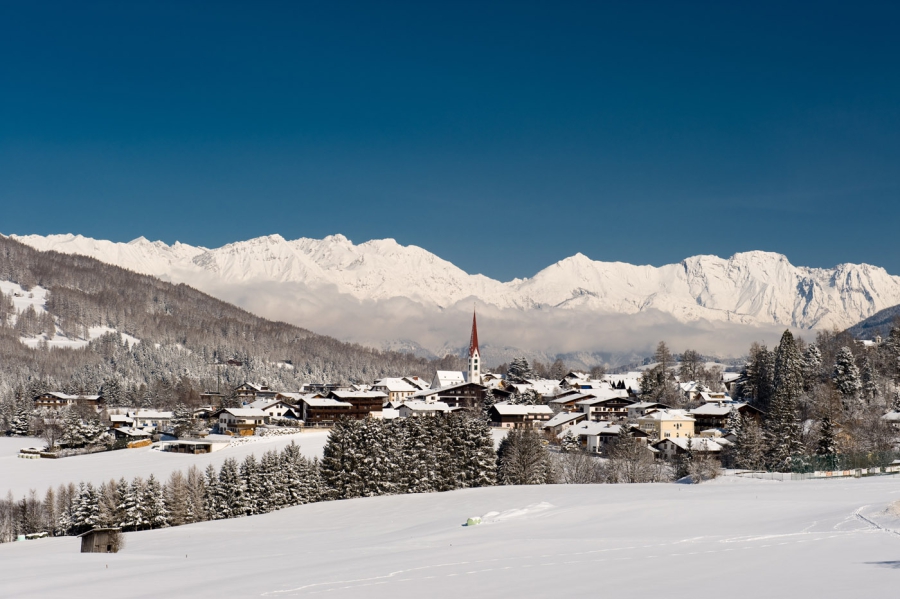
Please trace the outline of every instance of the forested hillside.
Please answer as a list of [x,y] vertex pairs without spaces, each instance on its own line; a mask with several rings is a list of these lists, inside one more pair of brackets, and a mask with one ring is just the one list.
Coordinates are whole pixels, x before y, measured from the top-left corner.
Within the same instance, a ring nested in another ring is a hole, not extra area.
[[[165,406],[197,398],[201,389],[215,389],[220,378],[223,390],[246,380],[269,383],[273,388],[295,389],[307,381],[370,382],[379,376],[409,374],[430,378],[437,367],[460,367],[455,357],[434,362],[405,353],[382,351],[339,341],[289,324],[266,320],[184,285],[175,285],[82,256],[39,251],[0,235],[0,281],[15,284],[27,295],[44,297],[42,305],[17,308],[11,293],[0,297],[0,397],[25,396],[40,390],[65,390],[71,392],[97,392],[102,386],[112,402]],[[57,347],[65,344],[38,342],[47,339],[73,341],[70,347]],[[91,340],[91,332],[113,330]],[[21,342],[30,338],[32,347]]]

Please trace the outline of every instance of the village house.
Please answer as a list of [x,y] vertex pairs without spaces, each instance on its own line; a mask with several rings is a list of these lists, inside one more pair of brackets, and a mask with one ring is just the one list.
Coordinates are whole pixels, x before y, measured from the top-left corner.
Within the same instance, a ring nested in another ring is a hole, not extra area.
[[554,411],[575,412],[583,412],[582,407],[576,404],[585,400],[595,399],[595,396],[578,390],[571,390],[561,393],[549,401],[548,404]]
[[119,442],[119,447],[123,447],[133,448],[145,446],[151,444],[152,440],[152,436],[150,432],[132,427],[123,426],[110,429],[115,441]]
[[248,404],[260,399],[273,399],[278,392],[271,389],[265,384],[258,385],[250,382],[246,382],[234,389],[234,393],[244,404]]
[[160,411],[144,409],[140,409],[129,414],[133,420],[133,426],[144,430],[161,432],[171,428],[171,424],[174,417],[174,413],[170,411]]
[[134,423],[134,419],[126,414],[109,414],[110,428],[132,427]]
[[316,425],[328,425],[332,424],[341,418],[350,418],[355,406],[351,403],[329,398],[322,397],[316,393],[298,396],[296,403],[300,418],[307,426]]
[[[428,389],[415,393],[412,398],[427,402],[442,402],[453,408],[480,409],[484,401],[486,386],[474,383],[462,383],[436,389]],[[491,390],[496,402],[507,399],[510,393],[498,390]]]
[[467,382],[465,373],[461,371],[443,371],[437,370],[430,385],[430,389],[438,389],[464,383]]
[[670,406],[656,402],[640,401],[642,402],[637,402],[628,406],[627,411],[627,417],[630,419],[636,419],[641,417],[652,411],[665,410],[670,409]]
[[343,383],[307,383],[301,387],[300,392],[304,394],[318,393],[325,397],[333,391],[351,391],[360,390],[349,384]]
[[98,411],[102,410],[105,401],[101,395],[72,395],[59,392],[45,392],[33,398],[33,404],[35,409],[59,409],[77,405],[82,405],[89,406]]
[[760,424],[763,412],[747,403],[710,402],[702,405],[689,411],[689,413],[696,421],[695,428],[701,431],[706,429],[725,428],[732,410],[736,410],[742,416],[748,418],[752,418]]
[[492,426],[503,428],[539,428],[553,416],[551,408],[546,405],[512,405],[504,403],[498,403],[491,407],[489,413]]
[[695,435],[694,429],[695,419],[687,414],[684,410],[659,410],[648,414],[638,419],[639,428],[655,439],[691,437]]
[[265,399],[256,401],[246,406],[249,408],[258,409],[264,412],[271,418],[301,419],[299,414],[299,410],[295,410],[293,405],[287,403],[280,399],[266,400]]
[[356,419],[364,419],[368,417],[381,418],[382,414],[383,405],[388,396],[384,393],[379,391],[331,391],[328,396],[329,398],[344,402],[350,403],[352,407],[346,417]]
[[609,445],[619,439],[624,429],[631,437],[645,441],[649,438],[649,434],[627,424],[615,425],[605,422],[583,422],[572,428],[567,434],[575,435],[588,452],[605,454]]
[[900,411],[895,410],[888,413],[881,417],[881,419],[895,430],[900,431]]
[[418,400],[412,400],[404,403],[398,408],[398,416],[402,418],[433,416],[449,413],[450,407],[446,403],[440,402],[426,402]]
[[403,401],[410,397],[417,392],[422,391],[422,388],[414,385],[403,378],[383,378],[375,381],[370,390],[385,393],[388,397],[389,401]]
[[704,456],[720,458],[722,452],[727,441],[722,439],[703,437],[680,437],[678,438],[666,438],[655,441],[651,445],[660,452],[658,456],[667,461],[671,461],[687,453],[688,444],[690,443],[692,454],[696,457]]
[[607,421],[627,417],[627,410],[628,406],[637,402],[626,397],[617,397],[594,397],[577,402],[577,406],[581,407],[582,411],[588,415],[588,419],[594,421]]
[[218,427],[220,431],[242,436],[254,435],[257,427],[267,423],[269,418],[267,414],[261,410],[252,408],[223,408],[217,412],[218,420]]
[[543,424],[543,429],[559,437],[561,437],[571,428],[581,422],[586,421],[587,415],[583,412],[561,412],[556,414],[549,420]]

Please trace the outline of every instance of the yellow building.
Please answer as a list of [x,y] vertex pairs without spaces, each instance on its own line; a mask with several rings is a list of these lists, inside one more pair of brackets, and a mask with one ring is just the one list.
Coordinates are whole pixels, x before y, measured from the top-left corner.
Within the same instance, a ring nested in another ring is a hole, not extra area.
[[647,414],[638,419],[639,428],[653,437],[658,439],[691,437],[695,436],[694,429],[695,420],[683,410],[658,410]]

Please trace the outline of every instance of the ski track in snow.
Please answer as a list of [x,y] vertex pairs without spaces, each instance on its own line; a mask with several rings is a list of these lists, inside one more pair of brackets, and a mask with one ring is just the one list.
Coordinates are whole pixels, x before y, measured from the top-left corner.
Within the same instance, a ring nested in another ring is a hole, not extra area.
[[[531,570],[537,568],[594,564],[608,562],[653,559],[665,559],[718,554],[742,551],[759,551],[771,548],[820,542],[843,537],[847,535],[882,533],[900,536],[900,532],[883,527],[861,513],[870,505],[864,505],[834,525],[831,531],[809,531],[819,523],[814,521],[799,532],[793,533],[723,538],[717,540],[710,536],[692,537],[671,542],[600,549],[567,553],[557,553],[504,557],[482,560],[441,563],[394,571],[382,575],[356,579],[336,580],[307,584],[296,588],[267,591],[260,595],[275,597],[314,595],[341,590],[347,590],[394,583],[485,574],[502,570]],[[519,517],[554,508],[552,504],[544,502],[523,508],[485,514],[481,525],[500,522],[506,519]],[[658,551],[663,548],[674,548],[679,545],[697,543],[705,540],[721,544],[743,544],[739,547],[718,547],[711,549],[695,551]],[[836,530],[841,526],[854,521],[863,523],[864,527],[843,531]],[[590,559],[593,555],[637,551],[635,555],[614,556]],[[461,566],[472,567],[462,572],[439,573],[433,571]],[[418,573],[431,574],[426,576],[414,576]],[[650,555],[644,550],[651,550]],[[504,564],[513,561],[517,563]]]

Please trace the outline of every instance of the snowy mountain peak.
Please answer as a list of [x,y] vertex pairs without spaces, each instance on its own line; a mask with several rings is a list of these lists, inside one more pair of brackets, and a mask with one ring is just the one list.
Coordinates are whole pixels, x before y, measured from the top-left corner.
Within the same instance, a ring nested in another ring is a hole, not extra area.
[[651,311],[665,313],[684,323],[703,320],[745,324],[794,326],[800,328],[847,327],[887,307],[900,304],[900,279],[875,266],[843,264],[831,269],[796,267],[783,254],[761,251],[739,252],[727,259],[703,254],[659,267],[595,261],[580,252],[545,268],[532,277],[503,283],[481,275],[470,275],[449,262],[417,246],[403,246],[393,239],[372,240],[356,245],[341,233],[320,240],[305,238],[288,241],[278,233],[210,249],[178,243],[149,242],[143,237],[126,244],[69,235],[11,236],[38,249],[88,255],[105,262],[195,286],[214,294],[224,285],[295,282],[313,290],[331,289],[358,302],[407,299],[433,310],[477,302],[503,310],[527,311],[535,309],[569,311],[576,320],[582,313],[631,315]]

